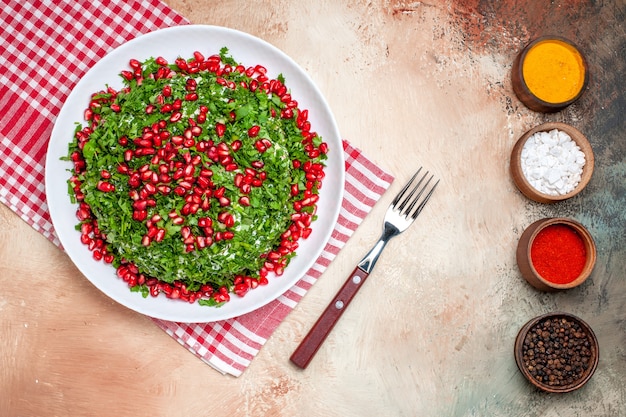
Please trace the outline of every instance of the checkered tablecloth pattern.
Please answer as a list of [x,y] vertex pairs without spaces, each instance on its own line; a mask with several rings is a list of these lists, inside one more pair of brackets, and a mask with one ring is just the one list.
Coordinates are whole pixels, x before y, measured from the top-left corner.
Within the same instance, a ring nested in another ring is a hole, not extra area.
[[[0,121],[0,201],[9,207],[35,229],[59,246],[47,208],[44,184],[44,163],[47,146],[55,119],[72,88],[91,66],[115,47],[141,34],[162,28],[190,23],[159,0],[56,0],[40,1],[0,0],[0,19],[3,29],[0,33]],[[374,164],[357,149],[344,141],[344,151],[346,163],[346,189],[338,222],[330,239],[319,259],[298,283],[279,298],[260,309],[240,317],[220,322],[188,324],[154,320],[155,324],[204,361],[222,372],[238,376],[243,372],[275,329],[321,275],[393,180],[391,175]]]

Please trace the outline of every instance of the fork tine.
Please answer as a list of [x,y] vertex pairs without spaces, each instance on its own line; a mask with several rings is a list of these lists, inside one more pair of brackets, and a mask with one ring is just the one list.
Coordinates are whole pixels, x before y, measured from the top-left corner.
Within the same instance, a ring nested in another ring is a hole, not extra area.
[[396,205],[404,195],[411,185],[416,177],[421,172],[422,168],[421,166],[396,196],[393,200],[391,204],[392,206],[396,206]]
[[[414,195],[425,179],[429,173],[428,170],[421,178],[413,187],[403,203],[400,205],[399,209],[407,214],[411,212],[416,203],[419,199],[424,191],[424,190],[433,177],[431,174],[431,176],[419,191],[415,197]],[[408,208],[405,211],[404,208],[408,203],[410,203]]]
[[[430,198],[438,184],[440,180],[437,180],[430,190],[418,206],[411,216],[413,220],[415,220],[422,210]],[[428,184],[432,180],[433,176],[431,176],[426,184],[420,193],[421,195],[424,190]],[[413,204],[411,204],[411,207],[407,213],[411,210],[413,205],[418,201],[419,197],[419,195],[413,202]]]
[[[415,220],[425,206],[438,184],[439,180],[433,185],[419,204],[418,203],[422,195],[426,190],[433,179],[435,175],[431,175],[422,186],[422,184],[429,174],[428,170],[417,182],[418,183],[413,184],[416,178],[421,171],[421,166],[392,202],[392,206],[402,215],[408,218],[409,217]],[[410,190],[406,196],[405,195],[410,187]],[[417,208],[415,209],[417,203]]]

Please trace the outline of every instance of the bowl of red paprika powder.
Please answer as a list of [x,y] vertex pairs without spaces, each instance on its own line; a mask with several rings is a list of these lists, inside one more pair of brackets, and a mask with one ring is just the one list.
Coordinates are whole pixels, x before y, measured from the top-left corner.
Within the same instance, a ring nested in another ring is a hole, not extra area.
[[529,284],[541,291],[555,291],[573,288],[582,284],[590,275],[595,265],[597,255],[595,243],[589,231],[581,224],[573,219],[563,218],[544,218],[533,223],[525,229],[518,243],[516,254],[518,266],[522,275]]

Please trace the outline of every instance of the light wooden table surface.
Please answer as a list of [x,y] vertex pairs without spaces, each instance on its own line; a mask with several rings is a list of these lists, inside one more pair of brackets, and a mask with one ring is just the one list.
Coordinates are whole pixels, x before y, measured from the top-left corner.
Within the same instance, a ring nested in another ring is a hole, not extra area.
[[[286,52],[311,75],[329,102],[343,136],[398,179],[307,296],[283,322],[240,378],[223,376],[186,351],[148,319],[113,302],[82,277],[65,254],[24,223],[6,207],[0,205],[0,415],[5,416],[457,416],[626,416],[626,324],[625,175],[626,131],[623,78],[626,64],[625,1],[551,1],[426,1],[366,0],[236,1],[167,0],[169,5],[195,23],[219,25],[245,31],[264,39]],[[594,329],[600,341],[601,362],[590,383],[578,392],[557,396],[535,392],[517,370],[512,353],[515,334],[528,319],[554,309],[581,315]],[[549,207],[528,201],[518,192],[509,176],[508,159],[513,144],[526,129],[546,120],[567,121],[587,133],[596,153],[596,171],[587,191],[570,201]],[[305,372],[290,365],[289,356],[350,271],[379,235],[384,211],[396,191],[418,165],[424,165],[441,178],[441,185],[414,227],[391,242],[372,275]],[[528,286],[517,271],[514,251],[524,227],[547,215],[572,217],[589,226],[598,246],[598,263],[593,276],[582,288],[559,294],[540,293]],[[510,86],[510,68],[516,52],[533,37],[548,33],[561,34],[578,42],[587,54],[593,79],[582,100],[561,113],[546,116],[526,109],[515,97]]]

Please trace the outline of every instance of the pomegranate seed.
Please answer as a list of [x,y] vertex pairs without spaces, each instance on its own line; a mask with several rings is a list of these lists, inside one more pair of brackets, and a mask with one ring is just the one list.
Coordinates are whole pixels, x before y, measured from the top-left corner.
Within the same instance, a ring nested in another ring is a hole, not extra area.
[[188,66],[186,61],[185,60],[181,58],[177,58],[175,61],[175,65],[182,71],[186,71],[188,70]]
[[182,113],[178,111],[174,113],[173,113],[169,120],[173,123],[178,122],[182,117]]
[[259,86],[259,82],[256,80],[252,80],[249,85],[249,89],[251,92],[255,92],[258,90]]
[[179,183],[179,187],[183,188],[186,191],[191,189],[192,187],[192,186],[191,182],[187,181],[182,181]]
[[223,224],[227,227],[232,227],[234,224],[234,218],[230,213],[226,212],[222,212],[220,213],[219,213],[217,218],[219,222]]
[[138,200],[133,203],[132,206],[134,210],[139,211],[146,210],[147,206],[147,201],[145,200]]
[[257,136],[260,130],[260,126],[256,125],[253,125],[248,131],[248,135],[252,138]]
[[136,59],[130,59],[129,64],[131,68],[135,70],[137,69],[141,69],[141,63]]
[[[165,97],[170,97],[172,93],[172,89],[170,85],[165,85],[162,89],[162,95]],[[161,108],[162,113],[163,112],[163,108]]]
[[185,140],[183,140],[183,146],[186,148],[191,148],[194,144],[195,146],[196,141],[191,138],[191,137],[189,138],[185,138]]
[[115,191],[115,186],[112,184],[108,182],[104,181],[99,181],[97,185],[97,188],[99,191],[107,193]]
[[241,140],[236,140],[232,142],[230,146],[231,146],[231,149],[235,152],[239,150],[242,147],[243,143]]
[[132,216],[133,220],[141,222],[145,220],[147,217],[147,211],[143,210],[144,211],[139,210],[141,211],[134,211]]
[[117,172],[121,174],[127,174],[131,171],[130,170],[127,164],[123,163],[121,163],[117,168]]
[[234,184],[236,187],[240,187],[243,183],[244,175],[240,173],[236,173],[234,179]]
[[206,238],[203,236],[197,236],[195,240],[196,247],[199,249],[204,249],[207,245]]
[[157,188],[158,192],[162,194],[162,195],[166,195],[170,193],[172,189],[169,186],[161,184],[162,185],[158,185]]
[[83,244],[87,245],[91,243],[92,239],[88,234],[81,234],[81,238],[80,239]]
[[224,124],[220,123],[216,123],[215,130],[218,137],[223,137],[224,134],[226,130],[226,126]]
[[141,177],[139,173],[137,172],[135,172],[131,174],[128,180],[129,187],[130,186],[135,188],[140,186],[141,182]]
[[166,231],[165,229],[158,229],[158,230],[154,238],[154,239],[156,242],[160,242],[164,239]]
[[195,51],[193,54],[195,60],[201,62],[205,60],[204,56],[199,51]]
[[201,176],[196,179],[198,186],[202,188],[203,189],[208,189],[210,186],[211,182],[207,177],[203,177]]
[[191,134],[193,137],[197,137],[201,135],[202,131],[202,128],[198,126],[193,126],[190,130]]
[[258,152],[260,153],[264,153],[267,149],[267,148],[261,140],[257,140],[254,145]]
[[185,138],[184,137],[179,135],[176,135],[171,138],[172,145],[173,144],[176,146],[182,146],[184,142]]
[[234,291],[238,296],[242,297],[247,293],[250,288],[250,286],[245,283],[241,283],[234,286]]
[[212,224],[212,219],[209,217],[203,217],[198,220],[198,226],[201,227],[210,227]]

